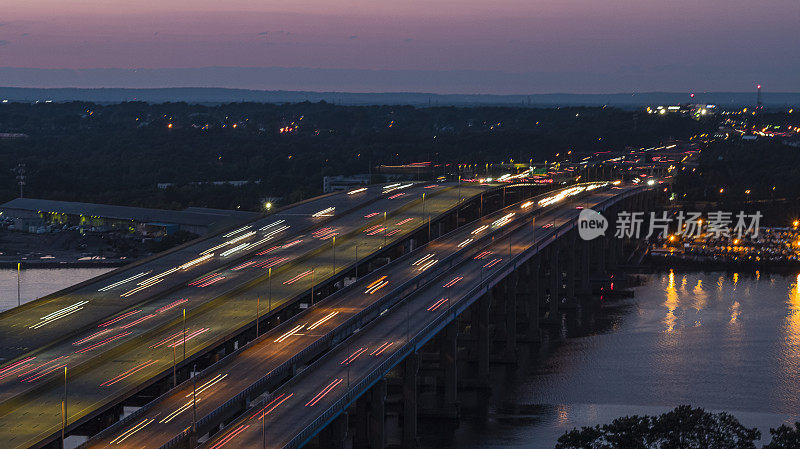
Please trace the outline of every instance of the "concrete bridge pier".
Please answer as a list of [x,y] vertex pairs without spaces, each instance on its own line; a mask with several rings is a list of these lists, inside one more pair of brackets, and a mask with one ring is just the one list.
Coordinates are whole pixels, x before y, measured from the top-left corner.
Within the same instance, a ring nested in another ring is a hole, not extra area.
[[505,310],[505,345],[503,353],[503,361],[516,363],[517,359],[517,292],[521,285],[519,269],[511,275],[505,282],[504,302]]
[[579,304],[576,294],[576,280],[578,268],[578,257],[575,250],[577,242],[576,233],[573,229],[569,234],[563,237],[567,242],[567,250],[565,256],[564,268],[566,273],[566,285],[564,299],[559,305],[562,309],[569,309],[577,307]]
[[527,263],[522,267],[523,273],[521,277],[522,282],[518,286],[518,299],[523,306],[522,322],[524,331],[521,336],[524,341],[539,341],[541,338],[541,330],[539,326],[539,308],[541,293],[541,265],[540,256],[536,255]]
[[386,383],[385,379],[380,379],[369,391],[370,398],[369,409],[369,445],[370,449],[383,449],[385,445],[385,411],[386,389]]
[[580,247],[581,257],[580,259],[579,290],[580,295],[588,299],[591,295],[590,275],[592,264],[590,256],[592,243],[589,241],[581,240]]
[[419,355],[416,353],[412,353],[403,361],[403,380],[402,393],[403,397],[402,418],[402,432],[401,449],[415,449],[418,445],[417,435],[418,385],[417,379],[419,367]]
[[443,381],[442,415],[446,417],[458,417],[458,411],[457,393],[458,385],[457,354],[457,321],[453,321],[444,328],[441,333],[439,352],[439,362],[442,373]]
[[477,347],[477,379],[479,385],[489,385],[490,346],[489,323],[489,308],[491,301],[490,294],[486,294],[475,302],[475,322],[473,325],[476,331]]
[[318,447],[328,449],[344,449],[347,437],[347,431],[348,413],[344,412],[332,420],[320,433],[318,439]]
[[544,321],[551,324],[558,322],[559,313],[558,309],[561,297],[561,288],[562,284],[561,273],[561,269],[559,263],[559,258],[560,246],[557,240],[547,247],[549,275],[548,279],[549,289],[549,297],[547,310]]

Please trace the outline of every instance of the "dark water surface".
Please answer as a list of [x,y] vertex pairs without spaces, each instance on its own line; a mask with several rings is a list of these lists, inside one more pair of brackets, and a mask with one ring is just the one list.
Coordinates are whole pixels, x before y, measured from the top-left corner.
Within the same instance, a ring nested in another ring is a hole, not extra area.
[[562,330],[552,329],[543,345],[521,347],[519,367],[493,367],[494,392],[482,395],[468,393],[461,396],[463,420],[454,432],[441,430],[422,439],[424,447],[517,448],[553,448],[559,435],[575,427],[605,423],[624,415],[661,413],[683,403],[732,413],[745,425],[762,429],[762,441],[769,439],[768,429],[800,419],[800,275],[713,273],[664,273],[653,274],[646,285],[636,288],[636,298],[604,301],[602,307],[565,314]]
[[[19,271],[19,300],[23,304],[72,285],[102,274],[114,268],[27,268]],[[17,306],[18,301],[17,278],[17,269],[0,269],[0,312]]]

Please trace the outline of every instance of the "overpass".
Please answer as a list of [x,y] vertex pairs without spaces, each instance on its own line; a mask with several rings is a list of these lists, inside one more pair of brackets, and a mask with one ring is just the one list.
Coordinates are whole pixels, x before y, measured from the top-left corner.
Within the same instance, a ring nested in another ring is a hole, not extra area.
[[[509,275],[518,283],[536,282],[537,287],[521,289],[525,294],[535,291],[525,302],[528,335],[537,334],[540,303],[545,306],[544,319],[554,319],[560,307],[573,305],[579,291],[588,288],[590,265],[600,265],[606,254],[619,255],[618,245],[609,251],[599,242],[582,244],[583,258],[561,247],[565,241],[574,246],[575,206],[606,209],[643,196],[647,189],[603,187],[587,190],[585,185],[564,196],[557,207],[543,207],[553,195],[519,203],[454,231],[368,275],[256,339],[90,440],[85,447],[193,447],[207,438],[206,447],[217,449],[231,442],[229,447],[261,447],[266,431],[270,447],[298,447],[324,429],[328,438],[342,429],[342,414],[360,397],[361,409],[381,409],[379,404],[364,406],[365,397],[380,397],[381,379],[398,364],[415,363],[417,350],[443,330],[453,342],[458,331],[450,324],[502,282],[508,292],[521,290],[518,284],[510,288]],[[472,327],[478,334],[479,375],[488,378],[488,338],[486,316]],[[455,343],[442,345],[448,379],[445,395],[452,406],[455,395]],[[513,353],[517,321],[516,300],[501,302],[507,315],[505,342],[507,356]],[[358,414],[359,423],[371,423],[379,428],[376,411],[368,419],[363,411]],[[416,408],[416,399],[407,400],[405,408]],[[560,252],[566,260],[563,270],[558,263]],[[413,435],[415,426],[408,425],[403,431]],[[369,435],[384,434],[371,428]]]
[[256,334],[285,320],[342,285],[351,276],[392,257],[442,229],[490,207],[492,192],[496,202],[505,200],[506,185],[410,184],[379,186],[324,196],[286,209],[243,226],[193,242],[162,255],[129,266],[0,315],[0,330],[6,362],[0,369],[0,436],[13,447],[38,447],[61,440],[61,402],[64,396],[64,367],[67,373],[67,432],[81,428],[92,434],[120,417],[124,401],[136,398],[143,403],[190,375],[190,368],[199,363],[201,369],[233,351]]

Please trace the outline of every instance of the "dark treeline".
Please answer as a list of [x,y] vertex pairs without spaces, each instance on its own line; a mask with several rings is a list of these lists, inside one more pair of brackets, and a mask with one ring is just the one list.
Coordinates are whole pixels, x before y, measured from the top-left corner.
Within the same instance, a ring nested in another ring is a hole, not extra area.
[[[612,150],[653,145],[671,138],[685,138],[712,129],[714,122],[604,108],[568,108],[546,109],[499,107],[462,108],[452,107],[415,108],[408,106],[339,106],[323,102],[286,104],[237,103],[213,106],[178,103],[151,104],[136,102],[107,105],[74,102],[28,104],[16,103],[0,104],[0,133],[24,133],[30,137],[0,140],[0,203],[18,196],[12,169],[19,163],[25,163],[28,177],[26,196],[44,198],[168,208],[199,206],[258,210],[264,197],[282,197],[284,204],[321,193],[323,175],[368,173],[372,165],[429,161],[441,164],[543,160],[572,149],[574,153]],[[261,181],[244,187],[196,185],[190,183],[239,180]],[[156,183],[175,183],[175,187],[156,189]]]

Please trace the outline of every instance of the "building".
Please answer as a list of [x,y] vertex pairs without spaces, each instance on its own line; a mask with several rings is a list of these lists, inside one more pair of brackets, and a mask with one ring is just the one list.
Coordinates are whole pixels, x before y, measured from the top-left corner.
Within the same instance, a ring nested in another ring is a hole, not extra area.
[[4,218],[12,219],[27,223],[38,219],[45,225],[75,226],[103,231],[120,231],[148,235],[160,235],[171,234],[180,230],[202,235],[214,230],[230,226],[253,219],[260,214],[252,212],[199,208],[194,207],[181,211],[110,205],[25,198],[18,198],[0,205],[0,212]]
[[323,192],[327,193],[352,189],[367,185],[370,183],[371,176],[367,174],[356,174],[358,175],[342,176],[325,176],[323,179]]

